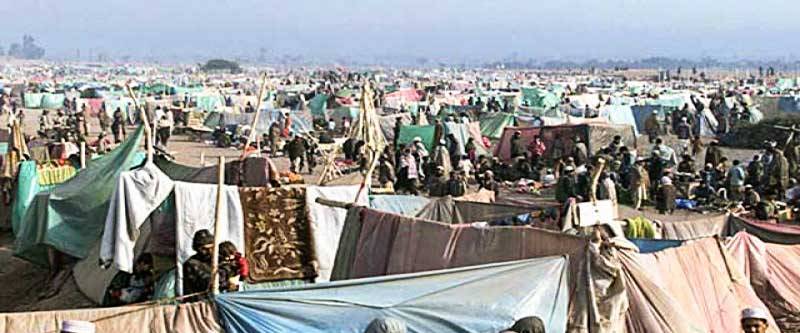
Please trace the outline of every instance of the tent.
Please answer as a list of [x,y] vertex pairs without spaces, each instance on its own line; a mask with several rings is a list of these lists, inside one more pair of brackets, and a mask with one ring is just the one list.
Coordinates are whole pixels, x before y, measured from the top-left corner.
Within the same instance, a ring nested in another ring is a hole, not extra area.
[[705,136],[715,136],[718,128],[719,124],[716,118],[713,114],[709,109],[704,109],[702,112],[697,114],[696,117],[694,132],[696,135]]
[[548,332],[561,332],[566,327],[568,298],[567,277],[567,259],[563,257],[546,257],[512,262],[408,274],[326,283],[293,288],[223,294],[215,299],[227,333],[264,332],[289,332],[362,333],[373,319],[381,317],[393,317],[406,322],[408,332],[496,332],[511,326],[517,319],[528,316],[537,316],[542,319]]
[[521,87],[522,95],[522,105],[528,106],[539,107],[547,109],[553,108],[557,107],[560,103],[560,98],[554,93],[546,90],[533,87]]
[[[707,238],[688,242],[681,246],[646,254],[637,253],[626,251],[620,252],[620,260],[623,267],[625,283],[630,306],[626,322],[629,332],[736,332],[740,330],[739,318],[741,309],[749,307],[757,307],[766,308],[744,276],[742,271],[737,268],[736,263],[716,238]],[[767,332],[779,332],[774,320],[770,319],[770,328]]]
[[44,95],[43,93],[32,93],[26,92],[23,96],[23,104],[25,108],[32,109],[36,109],[41,108],[41,105],[42,99]]
[[43,265],[47,264],[47,246],[76,258],[85,258],[92,247],[100,238],[110,198],[116,184],[116,180],[120,173],[141,163],[145,156],[137,152],[144,131],[141,125],[126,141],[111,152],[98,159],[89,162],[88,166],[68,181],[55,187],[49,191],[37,193],[20,224],[15,245],[15,254],[32,262]]
[[796,288],[800,275],[800,245],[783,245],[764,242],[757,237],[741,230],[725,246],[736,260],[738,270],[744,272],[760,299],[764,301],[783,332],[800,332],[800,290]]
[[329,97],[325,94],[318,94],[308,101],[308,106],[312,115],[316,118],[326,118],[327,102]]
[[578,136],[586,143],[589,153],[592,154],[601,148],[606,146],[612,142],[615,135],[620,135],[624,144],[629,147],[636,148],[636,138],[633,126],[627,125],[616,125],[597,123],[588,124],[549,126],[539,128],[527,127],[507,127],[504,131],[503,136],[495,147],[494,155],[504,160],[510,160],[510,141],[515,131],[520,131],[523,144],[527,146],[536,135],[540,136],[546,145],[545,158],[555,160],[571,152],[574,144],[574,137]]
[[462,200],[447,196],[445,197],[432,199],[423,207],[412,216],[417,218],[444,223],[461,224],[477,222],[493,222],[513,218],[519,216],[535,215],[540,223],[535,225],[537,227],[554,229],[559,224],[560,206],[556,203],[544,203],[537,205],[510,205]]
[[503,131],[506,127],[515,126],[516,118],[513,114],[500,112],[495,113],[485,113],[480,118],[481,135],[493,139],[499,139],[502,135]]
[[636,123],[636,127],[640,133],[644,132],[645,128],[645,123],[648,117],[652,115],[653,111],[656,111],[657,115],[657,119],[663,122],[667,115],[667,108],[657,105],[631,105],[631,111]]
[[605,105],[600,108],[600,113],[601,117],[607,118],[611,124],[633,126],[635,135],[638,135],[643,129],[638,128],[638,124],[632,110],[631,106],[627,105]]
[[800,96],[793,95],[791,96],[781,96],[778,101],[778,110],[782,112],[795,113],[800,111]]
[[771,243],[791,245],[800,245],[800,226],[794,225],[778,224],[774,221],[769,221],[757,220],[752,218],[734,215],[731,215],[725,228],[724,235],[733,236],[741,231],[745,231],[750,234],[756,236],[763,241]]
[[217,311],[211,303],[205,302],[196,302],[179,305],[139,305],[120,307],[73,310],[49,311],[0,314],[0,333],[13,333],[22,332],[35,333],[60,332],[62,320],[81,320],[94,322],[97,332],[161,333],[180,332],[194,332],[211,333],[224,332],[218,323]]
[[423,126],[415,125],[405,125],[400,128],[399,136],[396,141],[398,146],[406,145],[412,142],[415,137],[420,137],[427,150],[431,151],[433,147],[433,142],[435,130],[435,125],[427,125]]

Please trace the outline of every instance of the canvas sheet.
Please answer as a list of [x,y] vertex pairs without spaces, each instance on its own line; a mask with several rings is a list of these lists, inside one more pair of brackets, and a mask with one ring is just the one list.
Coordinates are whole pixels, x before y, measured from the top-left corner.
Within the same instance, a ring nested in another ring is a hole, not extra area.
[[[648,254],[641,254],[626,252],[620,257],[625,268],[631,308],[627,321],[629,331],[649,332],[736,332],[740,330],[739,318],[741,310],[748,307],[765,307],[732,259],[714,237],[687,242],[682,246]],[[779,332],[772,319],[769,332]],[[693,325],[678,329],[676,325]],[[647,279],[652,283],[642,283]]]
[[119,177],[111,199],[102,238],[100,259],[105,263],[113,262],[118,270],[133,273],[134,253],[134,246],[139,236],[139,229],[152,212],[173,192],[174,182],[154,164],[148,163],[140,169],[122,172]]
[[[177,287],[178,294],[182,294],[182,265],[194,252],[191,247],[194,234],[199,230],[207,228],[213,235],[214,230],[217,189],[217,185],[175,182],[176,224],[176,261],[178,278]],[[244,223],[243,214],[238,187],[224,185],[223,190],[223,199],[221,209],[220,229],[222,234],[218,237],[220,242],[231,241],[243,255],[247,255],[244,244]]]
[[800,227],[792,225],[778,224],[773,221],[763,221],[741,216],[731,215],[723,235],[732,236],[741,231],[745,231],[750,234],[753,235],[766,242],[772,243],[793,245],[800,244]]
[[797,288],[797,284],[800,279],[800,245],[786,245],[767,243],[744,231],[740,231],[727,243],[726,248],[736,260],[739,270],[745,273],[758,296],[765,303],[775,319],[782,332],[800,332],[800,289]]
[[430,199],[422,196],[406,195],[372,195],[369,200],[369,207],[378,210],[393,213],[400,215],[413,216],[426,205],[430,202]]
[[134,306],[77,310],[50,311],[0,314],[0,333],[48,333],[59,332],[62,320],[82,320],[95,322],[97,332],[156,333],[186,332],[209,333],[224,332],[218,323],[217,312],[213,304],[200,302],[178,305],[148,306]]
[[397,145],[401,147],[410,143],[412,143],[415,137],[420,137],[422,142],[425,146],[428,151],[432,151],[435,128],[435,126],[433,125],[420,126],[416,125],[409,125],[405,126],[402,126],[399,133],[399,137],[397,140]]
[[568,300],[567,273],[567,260],[563,257],[549,257],[512,262],[420,273],[318,284],[261,291],[224,294],[216,299],[227,333],[264,332],[363,333],[369,322],[378,317],[393,317],[406,322],[408,332],[496,332],[511,326],[516,319],[534,315],[542,319],[548,332],[563,332],[566,326]]
[[334,263],[347,213],[346,209],[327,206],[316,202],[317,198],[349,203],[353,202],[360,206],[366,206],[369,202],[365,191],[356,199],[360,186],[306,186],[306,206],[308,210],[310,226],[313,237],[313,246],[319,268],[319,272],[315,282],[326,282],[330,280],[330,276]]
[[100,240],[112,195],[120,173],[140,164],[145,155],[136,153],[144,130],[141,126],[122,144],[115,148],[112,152],[92,161],[74,177],[48,191],[37,194],[32,203],[25,213],[15,244],[15,254],[28,260],[43,265],[47,264],[46,245],[59,251],[77,258],[85,258],[92,247]]
[[498,112],[499,113],[486,113],[480,117],[480,127],[482,135],[491,139],[499,139],[502,135],[503,132],[506,127],[511,127],[515,126],[515,116],[511,114]]
[[289,186],[277,188],[240,188],[239,192],[244,218],[245,255],[249,265],[248,281],[254,283],[294,279],[310,279],[316,276],[316,267],[311,230],[306,213],[305,188]]
[[678,221],[662,222],[662,235],[663,239],[680,240],[689,240],[722,235],[725,229],[729,219],[727,214],[719,214],[713,216],[698,218],[696,216],[690,217],[685,220]]

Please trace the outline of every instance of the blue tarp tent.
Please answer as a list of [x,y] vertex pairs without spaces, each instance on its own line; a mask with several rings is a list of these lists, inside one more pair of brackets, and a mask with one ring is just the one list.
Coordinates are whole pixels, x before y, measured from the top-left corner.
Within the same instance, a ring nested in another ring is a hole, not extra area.
[[778,101],[778,109],[782,112],[800,112],[800,96],[781,96]]
[[638,247],[640,253],[649,253],[656,252],[675,247],[681,246],[684,241],[682,240],[675,240],[653,239],[629,239],[632,243]]
[[415,216],[418,211],[419,211],[430,202],[430,199],[424,197],[412,195],[376,195],[374,196],[370,196],[370,207],[374,209],[406,216]]
[[635,117],[634,117],[632,109],[630,105],[605,105],[601,107],[600,112],[602,116],[609,120],[610,123],[620,125],[629,125],[633,127],[635,135],[639,135],[639,134],[643,128],[639,128]]
[[496,332],[511,326],[515,320],[528,316],[538,316],[544,321],[547,332],[562,332],[566,330],[569,298],[567,284],[568,259],[562,257],[550,257],[437,271],[370,278],[248,292],[222,294],[215,299],[226,333],[266,332],[343,333],[362,333],[372,320],[379,317],[392,317],[406,322],[409,332],[461,333],[466,332]]

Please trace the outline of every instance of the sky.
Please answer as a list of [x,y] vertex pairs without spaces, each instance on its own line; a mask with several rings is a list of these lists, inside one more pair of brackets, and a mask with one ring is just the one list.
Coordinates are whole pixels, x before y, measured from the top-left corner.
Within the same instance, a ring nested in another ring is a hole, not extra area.
[[25,34],[33,35],[51,58],[74,58],[80,49],[81,55],[104,53],[114,57],[127,56],[166,59],[254,56],[263,48],[268,56],[295,55],[321,60],[387,58],[424,58],[454,62],[508,59],[569,60],[607,59],[638,59],[653,56],[699,58],[772,60],[800,58],[800,1],[784,0],[525,0],[280,0],[0,0],[0,44],[6,48]]

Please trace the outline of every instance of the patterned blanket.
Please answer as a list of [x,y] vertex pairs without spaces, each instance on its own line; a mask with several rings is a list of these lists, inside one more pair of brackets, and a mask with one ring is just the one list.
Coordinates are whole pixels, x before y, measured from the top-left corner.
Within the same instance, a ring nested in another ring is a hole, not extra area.
[[258,188],[240,188],[240,196],[244,213],[246,257],[250,266],[249,282],[262,282],[289,279],[307,279],[317,277],[317,265],[314,254],[311,233],[305,207],[305,188],[296,187],[270,188]]

